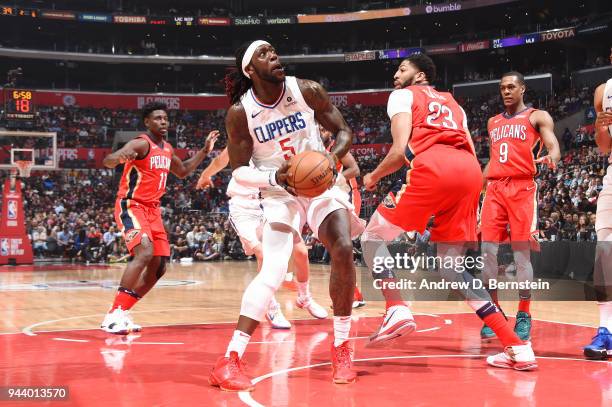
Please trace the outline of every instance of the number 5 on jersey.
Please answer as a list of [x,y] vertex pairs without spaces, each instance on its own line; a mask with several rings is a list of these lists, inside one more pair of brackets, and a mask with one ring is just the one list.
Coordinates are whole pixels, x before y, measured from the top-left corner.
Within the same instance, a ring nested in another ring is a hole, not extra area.
[[279,143],[283,152],[285,152],[283,156],[285,160],[289,160],[291,157],[297,155],[293,146],[287,146],[287,143],[289,143],[291,139],[288,137],[283,139],[279,140]]

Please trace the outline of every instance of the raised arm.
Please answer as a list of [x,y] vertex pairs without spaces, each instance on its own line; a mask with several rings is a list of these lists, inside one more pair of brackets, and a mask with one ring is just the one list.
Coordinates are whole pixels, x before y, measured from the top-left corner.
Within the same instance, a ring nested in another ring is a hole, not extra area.
[[137,159],[142,159],[147,155],[149,146],[147,141],[141,138],[136,138],[131,140],[118,150],[106,156],[103,161],[103,165],[108,168],[114,168],[120,164]]
[[192,173],[212,150],[214,144],[220,133],[218,130],[214,130],[209,133],[206,139],[204,147],[197,152],[194,156],[184,161],[181,160],[177,155],[173,153],[170,170],[173,174],[182,179],[186,177]]
[[537,110],[532,113],[530,118],[536,129],[540,132],[540,137],[548,152],[548,154],[535,160],[536,163],[542,163],[546,164],[550,168],[554,170],[561,157],[559,144],[554,132],[554,123],[552,118],[548,112],[541,110]]
[[336,135],[335,144],[332,149],[331,153],[339,160],[349,152],[352,142],[352,132],[339,110],[330,102],[329,97],[326,91],[319,83],[308,80],[298,79],[298,84],[306,102],[314,111],[316,120],[326,129]]
[[340,160],[342,164],[343,168],[342,174],[346,180],[350,180],[350,179],[358,177],[360,174],[360,169],[357,162],[350,152],[349,152]]
[[598,147],[603,154],[609,154],[612,148],[612,135],[609,130],[608,126],[612,125],[612,112],[608,111],[603,111],[603,99],[605,88],[605,84],[601,84],[596,90],[594,96],[594,104],[597,116],[595,123],[595,140]]
[[196,186],[197,189],[203,189],[207,188],[212,185],[212,181],[211,177],[215,175],[222,170],[229,164],[229,160],[228,149],[224,148],[218,156],[214,158],[211,162],[204,170],[200,176]]

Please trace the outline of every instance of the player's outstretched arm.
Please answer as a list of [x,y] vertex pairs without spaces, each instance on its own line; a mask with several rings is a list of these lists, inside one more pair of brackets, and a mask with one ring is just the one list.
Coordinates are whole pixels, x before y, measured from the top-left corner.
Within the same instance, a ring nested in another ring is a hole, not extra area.
[[200,176],[196,186],[197,189],[204,189],[209,187],[212,185],[212,181],[211,177],[215,175],[223,169],[229,164],[229,157],[227,147],[217,156],[211,162],[204,170]]
[[248,124],[245,111],[243,107],[240,103],[236,103],[229,108],[226,115],[225,123],[228,136],[228,153],[230,164],[233,170],[232,175],[236,182],[246,187],[251,187],[255,188],[280,185],[284,186],[287,167],[286,163],[278,171],[262,171],[248,166],[253,152],[253,141],[248,129]]
[[209,133],[206,139],[204,147],[194,154],[194,156],[184,161],[181,160],[177,155],[173,153],[170,170],[173,174],[182,179],[188,176],[193,172],[212,150],[216,141],[220,134],[218,130],[214,130]]
[[557,138],[554,133],[554,123],[552,118],[548,112],[542,110],[538,110],[532,113],[535,125],[534,127],[539,131],[540,137],[548,152],[546,156],[537,159],[536,163],[545,163],[550,168],[554,170],[561,157],[560,148]]
[[298,79],[298,84],[306,102],[314,111],[316,120],[326,129],[336,135],[335,144],[330,152],[339,160],[348,153],[352,144],[353,135],[351,130],[338,109],[331,103],[327,92],[319,83],[310,80]]
[[350,180],[350,179],[358,177],[360,174],[360,169],[357,162],[350,152],[349,152],[340,160],[342,164],[343,168],[342,174],[346,180]]
[[603,112],[603,98],[605,90],[605,84],[601,84],[596,90],[594,96],[594,104],[597,115],[595,123],[595,140],[598,147],[603,154],[609,154],[612,148],[612,135],[609,130],[608,126],[612,125],[612,112]]
[[377,182],[382,178],[400,169],[406,162],[405,153],[412,130],[412,113],[406,112],[400,112],[392,116],[391,123],[392,145],[388,153],[373,172],[365,176],[363,180],[366,189],[371,190],[375,189]]
[[138,138],[131,140],[120,149],[106,156],[103,161],[103,165],[108,168],[114,168],[118,165],[126,162],[144,158],[148,151],[148,142],[141,138]]

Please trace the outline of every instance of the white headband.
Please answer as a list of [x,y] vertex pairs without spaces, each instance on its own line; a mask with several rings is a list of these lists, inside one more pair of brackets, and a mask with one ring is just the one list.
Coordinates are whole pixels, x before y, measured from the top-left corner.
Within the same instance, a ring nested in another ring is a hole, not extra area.
[[262,45],[271,45],[266,41],[260,40],[256,40],[250,44],[245,53],[242,60],[242,71],[245,76],[249,78],[250,78],[250,76],[245,69],[250,63],[254,53],[257,48]]

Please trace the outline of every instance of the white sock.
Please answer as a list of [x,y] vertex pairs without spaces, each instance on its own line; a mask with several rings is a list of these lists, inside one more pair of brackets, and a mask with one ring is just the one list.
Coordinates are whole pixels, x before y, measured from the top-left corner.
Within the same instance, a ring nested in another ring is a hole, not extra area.
[[333,316],[334,334],[334,346],[337,347],[341,345],[348,340],[351,324],[351,316]]
[[599,326],[607,328],[612,333],[612,301],[604,302],[598,303],[599,310],[600,320]]
[[286,282],[290,282],[293,281],[293,272],[287,272],[285,276],[285,280]]
[[234,351],[238,353],[239,358],[242,358],[248,344],[251,336],[239,330],[235,330],[226,352],[225,357],[229,357],[230,352]]
[[308,280],[305,282],[297,282],[298,294],[299,298],[301,299],[305,299],[310,297],[311,295],[309,289],[309,282]]

